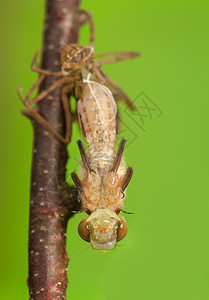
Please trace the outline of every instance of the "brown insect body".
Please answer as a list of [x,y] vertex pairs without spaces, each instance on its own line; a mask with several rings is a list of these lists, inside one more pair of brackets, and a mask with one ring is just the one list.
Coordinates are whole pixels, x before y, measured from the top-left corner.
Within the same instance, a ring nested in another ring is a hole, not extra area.
[[[72,44],[64,46],[61,52],[61,60],[62,68],[61,72],[53,72],[38,68],[36,60],[38,55],[38,51],[32,60],[31,67],[32,70],[41,74],[40,78],[36,82],[23,100],[19,88],[18,93],[21,100],[24,104],[32,117],[59,140],[67,144],[71,141],[72,118],[68,97],[69,93],[73,94],[78,101],[77,108],[80,123],[87,142],[88,153],[86,155],[82,142],[78,141],[80,151],[82,159],[82,168],[81,172],[82,180],[74,173],[71,174],[75,184],[79,190],[79,196],[82,202],[83,209],[90,215],[87,220],[84,218],[79,225],[78,231],[81,237],[86,241],[90,241],[94,249],[103,250],[108,250],[113,248],[116,242],[124,238],[127,233],[127,224],[123,218],[117,216],[122,209],[123,201],[125,194],[125,190],[132,176],[133,171],[132,168],[125,169],[122,156],[126,140],[122,140],[117,153],[115,151],[116,127],[116,117],[117,107],[115,101],[124,100],[131,109],[135,109],[130,100],[121,88],[105,74],[101,71],[101,67],[105,64],[140,56],[138,52],[119,52],[102,54],[95,56],[93,44],[94,40],[94,25],[90,13],[83,11],[82,12],[90,22],[91,34],[91,42],[89,46],[83,46],[76,44]],[[64,110],[66,123],[66,133],[65,137],[61,136],[59,132],[55,131],[53,128],[31,105],[43,99],[52,91],[61,86],[61,98]],[[53,76],[58,78],[50,87],[47,91],[44,91],[34,98],[29,100],[34,90],[39,86],[46,76]],[[96,58],[103,58],[98,61],[93,60]]]
[[[69,75],[69,72],[77,70],[82,70],[85,66],[89,67],[93,63],[93,59],[94,47],[90,46],[82,46],[78,44],[69,44],[71,45],[66,45],[62,48],[61,55],[61,59],[62,71],[63,75]],[[71,73],[70,76],[72,75]]]

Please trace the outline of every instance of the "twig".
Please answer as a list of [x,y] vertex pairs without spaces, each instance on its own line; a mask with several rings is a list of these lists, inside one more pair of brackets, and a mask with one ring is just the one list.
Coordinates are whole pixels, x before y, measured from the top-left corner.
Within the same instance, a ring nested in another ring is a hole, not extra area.
[[[29,273],[28,282],[30,299],[66,299],[68,258],[66,251],[66,227],[68,219],[72,216],[71,212],[76,207],[73,203],[77,198],[77,191],[72,187],[68,189],[65,183],[65,167],[68,155],[64,144],[58,141],[35,121],[32,121],[34,129],[34,139],[31,188],[30,205],[29,240]],[[77,42],[79,25],[78,19],[78,8],[80,0],[46,0],[46,12],[44,32],[42,68],[53,71],[59,71],[61,67],[60,64],[60,53],[61,47],[65,44]],[[60,89],[56,89],[46,98],[37,104],[37,110],[58,132],[64,136],[65,127],[63,110],[60,99]],[[47,77],[42,84],[39,92],[47,89],[55,79],[51,77]]]

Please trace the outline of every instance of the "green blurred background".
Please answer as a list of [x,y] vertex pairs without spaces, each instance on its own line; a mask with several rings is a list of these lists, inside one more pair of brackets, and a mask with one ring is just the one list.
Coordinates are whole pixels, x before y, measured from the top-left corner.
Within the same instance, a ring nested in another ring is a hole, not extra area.
[[[134,167],[134,176],[128,188],[124,209],[136,213],[125,216],[129,225],[129,234],[112,252],[100,253],[88,248],[89,244],[80,239],[77,233],[77,226],[83,215],[78,215],[70,220],[68,228],[69,280],[68,298],[74,300],[86,299],[97,300],[137,299],[148,300],[209,300],[209,240],[208,164],[209,58],[209,1],[156,1],[152,0],[110,1],[89,0],[82,3],[82,7],[93,12],[96,29],[96,53],[123,50],[139,50],[142,54],[141,58],[106,66],[105,71],[125,89],[132,99],[139,95],[135,101],[144,117],[128,113],[122,104],[120,108],[124,124],[120,136],[128,137],[129,143],[125,153],[127,165]],[[22,106],[16,94],[17,87],[24,87],[24,93],[31,87],[37,75],[31,72],[29,66],[35,50],[41,47],[44,1],[1,1],[0,20],[1,42],[0,52],[1,62],[1,115],[0,119],[1,137],[1,179],[0,226],[1,234],[0,257],[0,298],[5,300],[9,299],[28,299],[28,290],[26,285],[27,271],[28,205],[32,148],[32,128],[28,120],[19,114]],[[75,126],[72,144],[69,148],[72,158],[69,173],[76,168],[78,153],[75,143],[79,136],[79,132]],[[88,30],[87,26],[81,31],[81,44],[88,44]],[[143,102],[155,109],[150,116],[142,106]]]

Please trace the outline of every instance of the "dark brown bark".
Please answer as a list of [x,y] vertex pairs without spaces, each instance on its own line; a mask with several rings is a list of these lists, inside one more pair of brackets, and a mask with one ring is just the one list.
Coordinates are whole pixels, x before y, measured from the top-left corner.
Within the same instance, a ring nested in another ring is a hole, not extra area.
[[[75,203],[77,198],[77,194],[74,187],[69,188],[65,183],[65,167],[68,157],[65,145],[58,141],[41,126],[37,122],[33,121],[34,131],[34,137],[30,208],[29,239],[29,273],[28,282],[30,299],[66,299],[68,257],[66,251],[66,228],[68,219],[72,216],[71,210],[75,209]],[[78,7],[80,0],[46,0],[46,14],[44,32],[42,68],[47,70],[56,71],[60,70],[60,53],[61,47],[65,44],[77,42],[78,34]],[[58,132],[64,136],[65,126],[63,110],[60,99],[60,89],[57,89],[45,99],[38,103],[37,108],[39,112]],[[51,77],[47,77],[41,86],[40,91],[47,89],[55,79]]]

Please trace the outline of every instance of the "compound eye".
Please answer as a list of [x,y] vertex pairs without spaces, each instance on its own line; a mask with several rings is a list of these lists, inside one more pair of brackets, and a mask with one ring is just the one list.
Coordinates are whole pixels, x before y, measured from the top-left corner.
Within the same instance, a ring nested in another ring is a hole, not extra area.
[[86,218],[83,218],[81,222],[79,224],[78,228],[78,232],[81,238],[86,241],[89,242],[90,242],[90,235],[87,222],[86,223]]
[[127,234],[128,230],[128,226],[124,218],[121,218],[121,221],[119,222],[117,236],[117,242],[122,240]]

